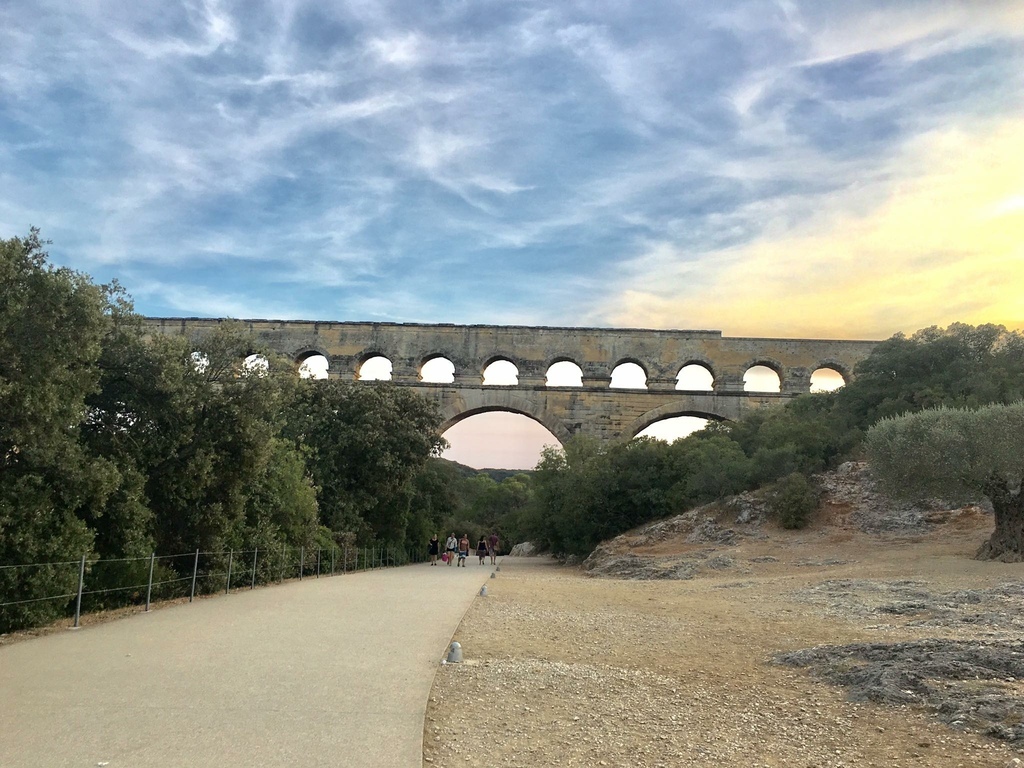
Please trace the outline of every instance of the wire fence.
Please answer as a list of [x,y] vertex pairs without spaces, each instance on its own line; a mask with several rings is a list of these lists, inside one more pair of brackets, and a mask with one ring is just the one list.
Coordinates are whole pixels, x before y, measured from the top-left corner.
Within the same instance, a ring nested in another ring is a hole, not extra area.
[[73,627],[79,628],[82,614],[131,605],[144,605],[148,612],[153,602],[186,598],[191,602],[199,595],[253,589],[258,585],[341,575],[361,571],[399,566],[425,561],[425,556],[418,550],[377,545],[365,547],[346,546],[323,548],[289,547],[262,549],[207,551],[125,558],[90,558],[85,554],[78,560],[0,566],[0,628],[26,628],[34,625],[29,617],[34,606],[50,603],[52,608],[44,614],[52,621],[55,614],[74,618]]

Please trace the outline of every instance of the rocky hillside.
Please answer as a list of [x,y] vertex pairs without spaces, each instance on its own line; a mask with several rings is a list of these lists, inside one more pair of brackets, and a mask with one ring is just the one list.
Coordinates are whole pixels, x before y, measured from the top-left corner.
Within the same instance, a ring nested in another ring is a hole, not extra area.
[[[792,538],[796,533],[781,530],[768,519],[767,505],[760,492],[751,492],[692,509],[680,515],[652,523],[603,543],[583,562],[583,569],[591,575],[635,579],[688,579],[703,573],[743,568],[741,545],[745,542]],[[957,522],[974,524],[991,510],[979,505],[956,507],[937,500],[922,504],[911,504],[890,499],[878,490],[865,462],[846,462],[834,471],[815,476],[823,492],[819,509],[809,531],[847,529],[865,534],[908,536],[920,535]],[[772,562],[776,558],[763,554],[752,562]]]

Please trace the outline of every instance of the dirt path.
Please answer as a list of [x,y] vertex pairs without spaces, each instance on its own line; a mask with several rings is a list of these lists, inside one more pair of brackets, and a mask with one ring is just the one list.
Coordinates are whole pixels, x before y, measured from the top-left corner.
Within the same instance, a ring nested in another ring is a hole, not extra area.
[[[506,558],[487,598],[477,600],[456,634],[466,653],[466,664],[442,668],[433,685],[424,734],[424,765],[507,766],[769,766],[773,768],[867,766],[1001,767],[1024,755],[1004,741],[942,723],[924,706],[849,702],[846,691],[798,669],[773,663],[777,653],[822,645],[943,638],[1020,637],[1021,605],[1000,603],[998,628],[954,621],[928,623],[950,590],[991,590],[1010,583],[1021,593],[1022,566],[977,562],[968,558],[987,533],[977,526],[968,530],[945,529],[929,537],[888,539],[832,529],[796,534],[774,531],[768,540],[746,541],[727,550],[735,564],[729,571],[685,581],[624,581],[593,578],[538,558]],[[901,591],[913,588],[916,595],[936,595],[934,608],[899,609]]]

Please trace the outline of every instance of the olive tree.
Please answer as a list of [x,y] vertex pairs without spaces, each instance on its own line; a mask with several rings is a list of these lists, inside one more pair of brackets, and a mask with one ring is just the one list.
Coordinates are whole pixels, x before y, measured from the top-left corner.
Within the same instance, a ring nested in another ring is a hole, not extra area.
[[1024,409],[1024,400],[1008,405],[990,405],[975,410],[940,408],[882,420],[870,429],[866,438],[866,447],[873,470],[886,491],[905,498],[940,497],[951,500],[969,500],[983,495],[991,501],[995,514],[995,531],[977,553],[976,558],[1018,562],[1024,560]]

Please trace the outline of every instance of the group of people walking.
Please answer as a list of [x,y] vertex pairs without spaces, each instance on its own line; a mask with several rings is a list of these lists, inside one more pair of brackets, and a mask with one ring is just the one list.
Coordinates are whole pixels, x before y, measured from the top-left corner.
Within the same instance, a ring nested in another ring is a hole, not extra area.
[[[453,565],[465,567],[469,556],[471,543],[467,533],[459,539],[454,532],[449,535],[444,545],[444,549],[442,553],[440,540],[436,534],[429,540],[428,551],[431,566],[436,566],[439,557],[450,566]],[[496,564],[496,559],[499,542],[499,537],[495,532],[488,537],[481,536],[476,547],[476,553],[479,559],[479,564],[483,565],[489,556],[491,564]]]

